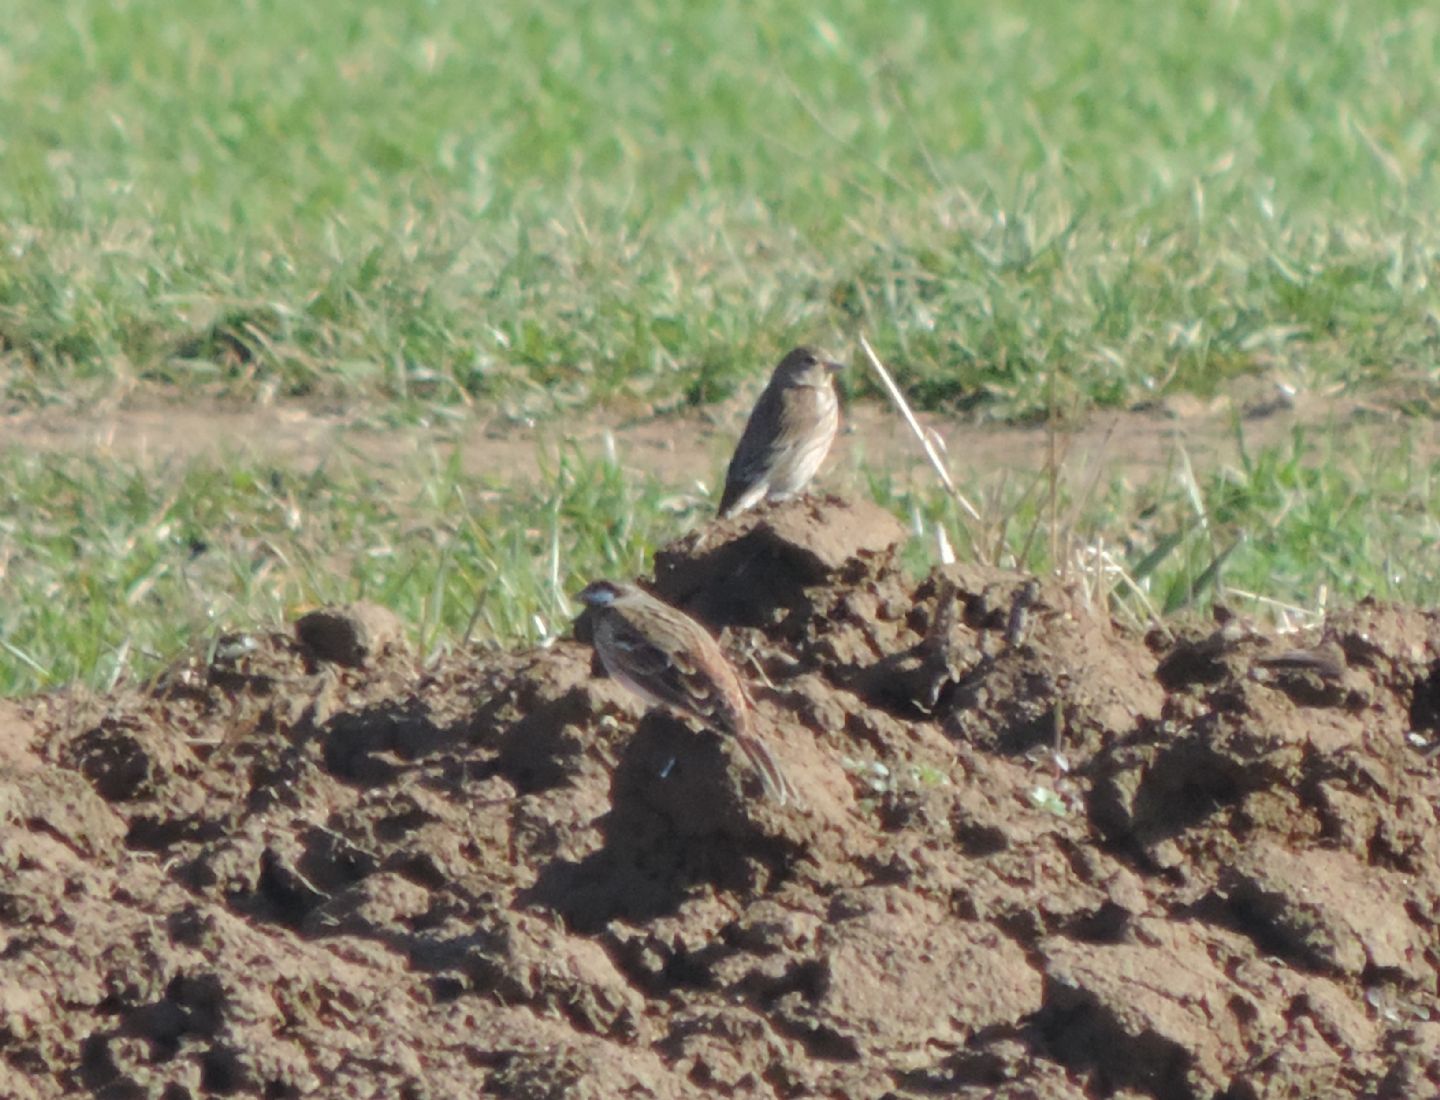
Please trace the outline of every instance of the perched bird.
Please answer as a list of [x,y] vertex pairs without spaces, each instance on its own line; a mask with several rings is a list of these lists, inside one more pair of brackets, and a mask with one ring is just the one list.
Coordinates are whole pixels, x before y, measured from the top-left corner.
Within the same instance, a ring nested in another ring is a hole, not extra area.
[[764,743],[751,732],[750,707],[739,679],[710,633],[687,615],[633,585],[597,579],[579,593],[579,599],[595,610],[593,643],[609,675],[651,705],[663,705],[695,717],[717,730],[734,736],[756,768],[769,795],[784,805],[791,790],[778,764]]
[[833,387],[833,376],[842,366],[825,360],[805,346],[791,350],[780,362],[753,409],[729,465],[719,515],[724,519],[749,509],[764,499],[780,501],[798,494],[818,471],[837,433],[839,422],[838,400]]

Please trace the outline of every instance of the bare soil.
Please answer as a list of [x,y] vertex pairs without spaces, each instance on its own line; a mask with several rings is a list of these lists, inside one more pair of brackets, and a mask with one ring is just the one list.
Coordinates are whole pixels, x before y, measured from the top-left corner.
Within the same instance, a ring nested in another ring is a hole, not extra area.
[[187,1097],[206,1095],[432,1097],[1153,1097],[1157,1100],[1428,1096],[1440,1093],[1440,762],[1440,614],[1368,603],[1333,616],[1311,635],[1276,638],[1234,621],[1136,637],[1060,582],[956,565],[917,582],[896,568],[897,522],[870,506],[813,497],[700,530],[657,555],[653,587],[711,624],[751,685],[763,730],[804,804],[769,803],[733,744],[665,712],[648,712],[596,668],[584,631],[543,651],[469,653],[420,669],[392,618],[380,608],[331,609],[277,635],[232,636],[143,686],[98,699],[60,694],[0,707],[0,1096]]
[[[465,471],[518,482],[532,478],[539,458],[569,444],[591,455],[610,445],[630,469],[662,475],[669,483],[716,482],[755,395],[749,392],[724,405],[687,415],[656,415],[642,408],[627,416],[611,412],[540,422],[479,416],[403,429],[368,417],[363,408],[344,410],[293,403],[241,406],[202,402],[122,405],[77,414],[64,409],[0,413],[0,443],[37,452],[97,454],[159,467],[243,455],[307,470],[342,456],[375,467],[399,467],[437,447],[455,450]],[[1393,436],[1403,423],[1391,409],[1357,400],[1320,394],[1281,395],[1261,379],[1242,378],[1213,400],[1178,395],[1148,408],[1098,414],[1051,426],[984,423],[932,413],[920,413],[921,423],[943,443],[952,473],[967,487],[987,482],[995,474],[1034,476],[1054,457],[1060,480],[1088,487],[1099,473],[1145,481],[1176,465],[1180,448],[1198,468],[1234,457],[1239,433],[1251,448],[1284,439],[1296,430],[1345,433],[1363,446]],[[913,437],[888,405],[863,402],[849,404],[824,483],[833,488],[852,486],[858,464],[933,481]],[[1417,444],[1427,450],[1432,443],[1422,433]]]

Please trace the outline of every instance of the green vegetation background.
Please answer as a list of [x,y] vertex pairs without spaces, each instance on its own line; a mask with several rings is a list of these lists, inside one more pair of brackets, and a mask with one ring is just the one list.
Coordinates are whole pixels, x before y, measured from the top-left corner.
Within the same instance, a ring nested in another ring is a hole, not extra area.
[[[1227,585],[1308,608],[1369,593],[1433,602],[1437,495],[1432,421],[1440,398],[1436,130],[1440,120],[1440,8],[1407,2],[1027,0],[1008,5],[829,3],[609,4],[219,0],[11,0],[0,39],[0,395],[9,410],[88,410],[110,400],[317,401],[363,408],[374,423],[441,425],[475,414],[539,418],[606,405],[668,413],[748,393],[779,350],[802,339],[850,350],[867,333],[919,406],[972,418],[1032,421],[1217,389],[1251,374],[1309,393],[1363,398],[1386,419],[1382,432],[1304,435],[1228,467],[1140,487],[1110,483],[1069,506],[1065,539],[1032,537],[1046,490],[1018,484],[989,494],[988,532],[968,534],[942,500],[873,470],[860,476],[903,515],[1036,569],[1113,556],[1165,611]],[[563,631],[576,582],[593,572],[639,572],[653,544],[706,514],[699,488],[626,478],[602,457],[571,454],[522,483],[467,475],[439,453],[396,482],[355,464],[300,476],[255,458],[156,470],[80,455],[30,456],[0,442],[5,497],[0,515],[0,693],[80,681],[103,687],[228,627],[274,623],[299,604],[365,595],[392,603],[415,626],[426,653],[469,635],[509,642]],[[846,382],[854,398],[875,392],[859,369]]]

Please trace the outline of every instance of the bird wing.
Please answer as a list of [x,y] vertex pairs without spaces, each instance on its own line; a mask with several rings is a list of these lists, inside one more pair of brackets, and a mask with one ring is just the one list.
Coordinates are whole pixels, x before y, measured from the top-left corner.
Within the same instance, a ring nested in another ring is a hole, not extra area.
[[639,629],[618,614],[612,621],[612,654],[622,667],[614,670],[631,682],[634,687],[658,702],[706,719],[716,719],[728,726],[729,707],[724,699],[724,693],[692,640],[666,635],[655,636],[654,623],[648,633]]
[[819,448],[827,449],[834,430],[825,431],[824,425],[835,416],[827,407],[827,399],[833,399],[815,386],[798,385],[766,390],[753,411],[727,472],[726,486],[719,509],[721,517],[743,510],[756,503],[769,489],[777,472],[800,461],[802,453]]
[[[725,516],[753,505],[764,492],[764,476],[772,463],[785,406],[785,392],[781,389],[771,386],[764,391],[752,410],[727,470],[726,482],[718,514]],[[743,505],[740,499],[749,497]]]
[[661,618],[643,606],[626,610],[640,615],[640,624],[631,621],[624,610],[612,607],[602,625],[604,632],[602,654],[610,673],[653,704],[667,705],[700,718],[718,730],[733,735],[757,771],[768,794],[783,806],[793,795],[793,790],[774,755],[763,741],[752,734],[745,689],[713,639],[698,626],[672,617]]

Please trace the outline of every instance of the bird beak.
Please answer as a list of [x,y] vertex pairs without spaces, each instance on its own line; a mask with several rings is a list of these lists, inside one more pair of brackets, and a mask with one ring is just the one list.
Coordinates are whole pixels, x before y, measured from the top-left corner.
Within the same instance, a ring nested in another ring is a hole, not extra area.
[[823,364],[829,374],[835,375],[845,370],[845,365],[834,361],[827,361]]

